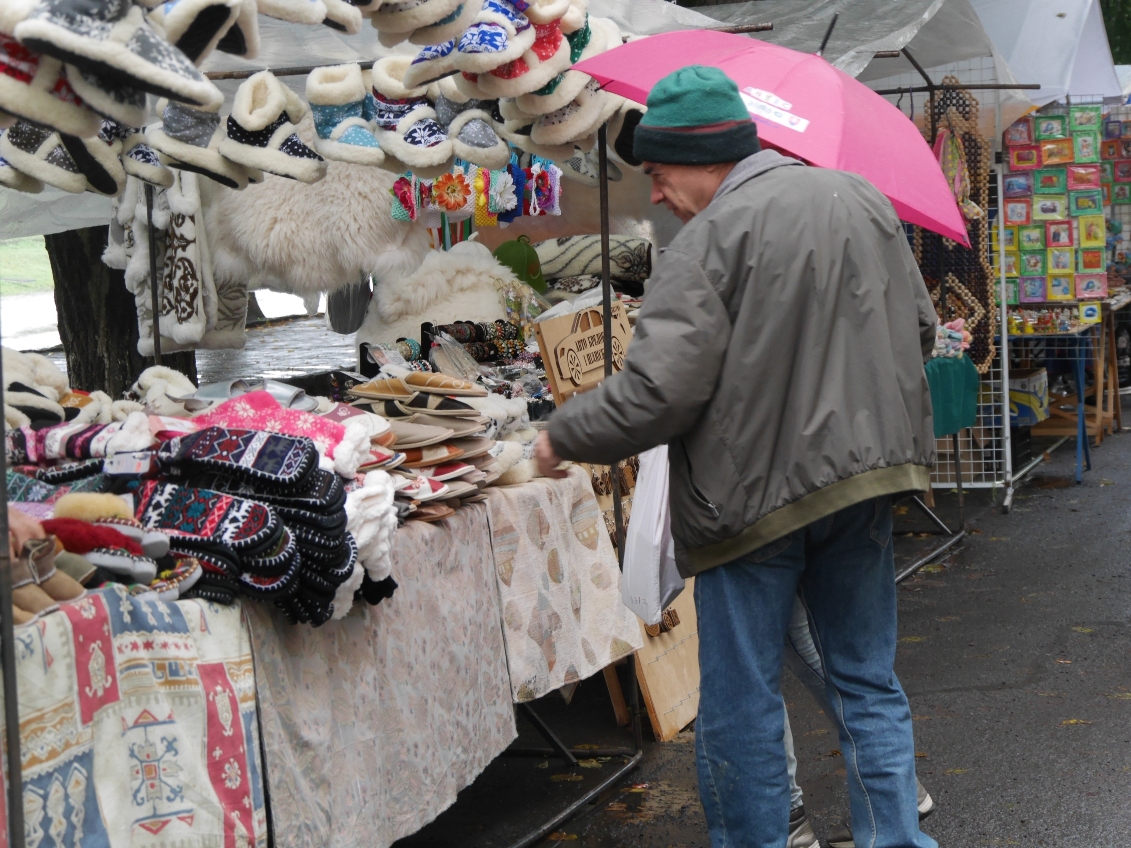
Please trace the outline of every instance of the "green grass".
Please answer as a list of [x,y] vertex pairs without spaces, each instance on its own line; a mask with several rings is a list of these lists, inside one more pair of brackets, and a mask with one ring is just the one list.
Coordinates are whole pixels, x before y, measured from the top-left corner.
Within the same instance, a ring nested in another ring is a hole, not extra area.
[[38,236],[0,241],[0,296],[28,294],[53,290],[53,277],[43,238]]

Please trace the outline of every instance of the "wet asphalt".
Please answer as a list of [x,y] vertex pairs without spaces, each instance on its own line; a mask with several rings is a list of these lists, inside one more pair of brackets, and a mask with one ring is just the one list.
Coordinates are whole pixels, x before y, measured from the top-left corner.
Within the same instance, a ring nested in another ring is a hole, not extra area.
[[[1073,453],[1064,446],[1015,495],[1012,512],[1006,516],[985,490],[969,494],[965,510],[969,535],[960,549],[901,584],[898,669],[914,714],[918,773],[939,806],[923,827],[942,846],[1055,846],[1065,848],[1123,845],[1131,838],[1131,471],[1131,435],[1119,435],[1093,451],[1093,468],[1077,486],[1072,478]],[[693,727],[669,743],[655,743],[645,721],[645,754],[638,768],[538,844],[564,843],[581,848],[710,848],[695,778]],[[613,772],[623,759],[591,759],[572,769],[557,759],[497,758],[446,814],[417,834],[397,843],[397,848],[508,848]],[[843,765],[836,734],[802,686],[786,673],[783,684],[795,736],[806,807],[822,840],[847,810]],[[631,735],[616,725],[602,678],[583,681],[569,706],[556,692],[533,705],[569,745],[631,745]],[[905,563],[939,540],[925,535],[929,527],[913,508],[897,516],[897,556]],[[949,522],[957,522],[956,496],[943,493],[937,511]],[[520,716],[520,744],[545,745]]]

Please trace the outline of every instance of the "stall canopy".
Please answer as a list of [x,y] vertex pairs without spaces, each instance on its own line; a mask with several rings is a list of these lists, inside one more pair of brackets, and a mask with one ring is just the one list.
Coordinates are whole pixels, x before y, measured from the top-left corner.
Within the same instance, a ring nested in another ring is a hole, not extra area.
[[1020,80],[1041,83],[1041,90],[1029,93],[1033,103],[1041,105],[1071,96],[1120,96],[1123,90],[1114,66],[1104,24],[1099,0],[972,0],[975,9],[995,45]]

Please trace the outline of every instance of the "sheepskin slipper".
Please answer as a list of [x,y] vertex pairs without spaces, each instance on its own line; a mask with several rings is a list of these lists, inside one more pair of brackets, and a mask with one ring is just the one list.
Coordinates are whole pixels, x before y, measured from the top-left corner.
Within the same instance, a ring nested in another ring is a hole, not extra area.
[[404,75],[404,85],[418,87],[451,76],[459,71],[455,66],[456,52],[456,44],[453,39],[439,44],[424,47],[411,62]]
[[167,189],[173,185],[174,179],[173,173],[163,165],[157,153],[146,143],[144,133],[135,128],[123,141],[120,157],[125,173],[129,176],[133,176],[144,182],[157,187]]
[[164,3],[154,8],[149,14],[149,20],[162,31],[166,39],[198,67],[213,51],[236,20],[240,11],[240,0],[180,0],[174,3]]
[[588,16],[588,0],[569,0],[569,7],[561,18],[560,25],[563,34],[569,35],[582,29],[586,24]]
[[413,31],[408,39],[411,44],[418,45],[433,45],[451,41],[460,37],[466,29],[474,23],[476,17],[482,9],[483,0],[463,0],[455,11],[431,26],[423,27]]
[[379,30],[394,33],[409,33],[419,29],[436,25],[448,17],[457,10],[461,0],[398,0],[394,2],[384,2],[370,17],[373,26]]
[[256,0],[258,12],[266,16],[301,24],[313,25],[322,23],[325,19],[328,11],[322,0]]
[[306,92],[318,137],[314,143],[315,148],[324,158],[364,165],[381,165],[386,157],[370,128],[370,123],[366,116],[367,92],[360,67],[355,64],[317,68],[307,77]]
[[559,21],[570,9],[570,0],[530,0],[528,7],[524,10],[524,14],[535,24],[548,24]]
[[[6,160],[0,157],[0,185],[23,193],[36,194],[42,192],[45,186],[43,182],[28,176],[15,168]],[[4,134],[0,132],[0,138]]]
[[98,194],[113,197],[120,195],[125,188],[126,174],[119,157],[123,145],[117,133],[117,124],[103,122],[103,128],[97,136],[83,139],[60,133],[62,143],[85,177],[88,183],[88,190]]
[[469,108],[459,112],[451,121],[446,129],[455,155],[463,160],[490,170],[499,170],[505,168],[510,159],[510,150],[508,144],[500,138],[494,128],[491,114],[479,108]]
[[87,190],[87,179],[64,146],[59,134],[53,130],[21,120],[0,137],[0,154],[16,169],[37,180],[70,193],[81,194]]
[[538,119],[531,132],[531,138],[535,143],[543,145],[559,145],[571,143],[576,139],[586,136],[600,117],[603,106],[607,104],[596,80],[591,80],[576,98],[564,107]]
[[5,0],[0,5],[0,33],[10,36],[14,34],[14,28],[29,15],[35,4],[35,0]]
[[143,9],[125,0],[107,0],[92,4],[83,0],[38,0],[31,14],[15,27],[15,36],[29,49],[40,52],[154,95],[171,97],[196,106],[218,108],[223,102],[223,95],[217,87],[204,77],[185,55],[159,36],[146,19]]
[[456,65],[459,70],[469,73],[484,73],[516,60],[533,47],[537,34],[529,19],[518,7],[507,0],[484,0],[483,5],[474,22],[457,41]]
[[[536,91],[517,97],[517,107],[531,116],[545,115],[563,108],[576,98],[591,79],[589,75],[579,71],[567,70]],[[588,22],[580,29],[566,37],[571,49],[571,65],[601,54],[620,43],[620,33],[614,22],[604,19],[595,19]]]
[[[452,143],[436,120],[436,111],[424,101],[409,105],[404,114],[396,123],[393,129],[383,129],[383,124],[379,122],[376,136],[382,147],[415,172],[419,168],[447,168],[454,155]],[[386,116],[390,110],[386,109]]]
[[147,98],[144,92],[90,71],[68,64],[66,68],[68,80],[89,108],[104,117],[131,126],[141,126],[145,121],[148,113]]
[[261,71],[244,82],[237,91],[232,112],[227,121],[227,137],[219,143],[220,154],[239,164],[307,183],[317,182],[325,177],[326,161],[301,141],[296,132],[295,122],[301,120],[307,109],[299,98],[268,71]]
[[17,119],[17,117],[0,109],[0,129],[7,129],[14,125]]
[[562,36],[558,23],[534,26],[537,33],[534,45],[518,59],[479,77],[476,84],[487,96],[495,98],[515,98],[538,90],[569,68],[571,52],[569,42]]
[[549,146],[536,143],[532,138],[533,123],[526,123],[508,120],[502,126],[496,128],[500,136],[515,146],[526,152],[554,162],[570,158],[575,150],[575,145],[568,144]]
[[345,0],[322,0],[327,9],[327,14],[322,24],[333,29],[351,35],[356,35],[361,32],[363,16],[357,8]]
[[0,106],[5,112],[76,136],[87,137],[97,134],[100,121],[98,116],[85,106],[69,82],[62,64],[58,59],[34,53],[9,36],[0,34]]
[[216,49],[222,52],[248,59],[253,59],[258,56],[260,45],[260,39],[258,25],[258,10],[255,0],[239,0],[239,12],[234,23],[217,44]]
[[620,161],[633,168],[639,168],[643,163],[633,155],[633,144],[635,130],[647,109],[643,105],[624,99],[617,113],[612,116],[609,122],[607,135],[613,152]]
[[249,179],[246,169],[224,157],[219,150],[220,143],[226,138],[221,117],[216,113],[190,108],[179,103],[162,100],[157,103],[158,114],[162,115],[162,123],[151,126],[145,134],[150,146],[159,153],[163,164],[182,170],[188,170],[201,174],[226,187],[239,190],[247,187]]

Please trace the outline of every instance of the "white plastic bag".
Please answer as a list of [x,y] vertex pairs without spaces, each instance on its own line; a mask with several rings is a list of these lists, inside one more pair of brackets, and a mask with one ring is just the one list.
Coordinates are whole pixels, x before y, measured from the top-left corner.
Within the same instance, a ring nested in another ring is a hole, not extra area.
[[684,580],[677,571],[670,527],[668,452],[666,446],[660,446],[641,454],[639,460],[640,469],[632,505],[631,519],[626,532],[624,567],[621,584],[622,602],[648,625],[659,623],[663,612],[684,588]]

